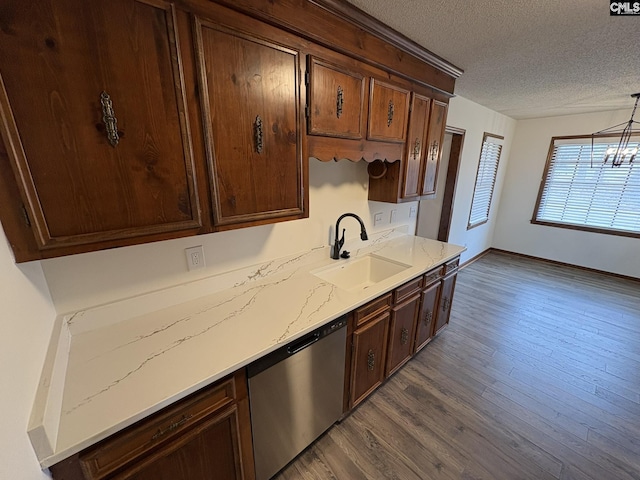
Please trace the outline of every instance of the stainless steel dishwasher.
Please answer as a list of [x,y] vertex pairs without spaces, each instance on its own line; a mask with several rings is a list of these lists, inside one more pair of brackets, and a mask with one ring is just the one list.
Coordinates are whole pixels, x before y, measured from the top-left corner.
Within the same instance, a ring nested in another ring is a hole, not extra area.
[[257,480],[268,480],[339,419],[342,413],[344,382],[347,316],[343,316],[258,360],[248,366],[248,377],[254,454]]

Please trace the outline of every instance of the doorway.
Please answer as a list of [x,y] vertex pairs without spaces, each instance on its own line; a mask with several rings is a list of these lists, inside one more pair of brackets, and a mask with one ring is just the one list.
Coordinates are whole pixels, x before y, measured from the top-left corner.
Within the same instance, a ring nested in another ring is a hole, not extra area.
[[448,241],[454,205],[455,192],[461,158],[462,149],[465,135],[465,130],[447,126],[445,132],[441,162],[438,170],[437,185],[435,194],[420,201],[416,234],[422,237],[434,239],[444,242]]

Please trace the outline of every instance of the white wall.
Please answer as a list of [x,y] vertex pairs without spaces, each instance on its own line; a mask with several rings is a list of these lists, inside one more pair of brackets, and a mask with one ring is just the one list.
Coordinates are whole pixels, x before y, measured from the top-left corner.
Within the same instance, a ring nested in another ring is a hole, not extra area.
[[493,245],[497,248],[628,276],[640,277],[640,239],[587,232],[530,224],[552,136],[575,135],[585,135],[627,121],[631,111],[627,110],[545,118],[518,121],[512,145],[505,185],[502,195]]
[[13,480],[35,480],[49,477],[41,471],[27,435],[27,424],[40,375],[55,315],[43,273],[39,263],[33,262],[16,266],[3,231],[0,231],[0,410],[2,417],[0,436],[0,479]]
[[[454,244],[463,245],[468,248],[461,256],[462,262],[474,257],[492,246],[498,208],[501,198],[501,192],[509,160],[510,148],[516,123],[514,119],[498,113],[480,105],[458,96],[453,98],[450,103],[447,121],[448,126],[464,129],[466,132],[462,149],[462,155],[455,194],[451,228],[448,242]],[[501,156],[493,198],[488,222],[467,231],[467,226],[483,138],[485,132],[491,133],[505,137],[504,144]],[[439,188],[444,187],[442,183]]]
[[[341,213],[354,212],[362,217],[369,233],[404,224],[408,224],[410,233],[415,231],[415,218],[409,219],[409,207],[417,202],[397,205],[368,201],[368,177],[365,162],[353,163],[347,160],[324,163],[310,158],[310,217],[306,219],[187,238],[84,254],[41,261],[57,312],[64,313],[215,274],[329,244],[336,220]],[[190,272],[187,270],[184,248],[203,244],[207,268]],[[359,226],[354,219],[346,218],[340,225],[346,229],[346,238],[359,242]],[[383,212],[383,223],[373,227],[373,214]],[[397,210],[396,220],[391,224],[390,213],[393,208]]]

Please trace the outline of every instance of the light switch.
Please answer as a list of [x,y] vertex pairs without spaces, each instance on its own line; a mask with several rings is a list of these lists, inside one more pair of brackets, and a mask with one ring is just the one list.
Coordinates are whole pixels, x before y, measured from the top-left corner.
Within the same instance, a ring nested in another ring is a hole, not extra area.
[[383,213],[381,212],[374,214],[374,226],[377,225],[381,224],[383,221]]
[[393,223],[397,220],[397,209],[392,209],[390,213],[390,222]]

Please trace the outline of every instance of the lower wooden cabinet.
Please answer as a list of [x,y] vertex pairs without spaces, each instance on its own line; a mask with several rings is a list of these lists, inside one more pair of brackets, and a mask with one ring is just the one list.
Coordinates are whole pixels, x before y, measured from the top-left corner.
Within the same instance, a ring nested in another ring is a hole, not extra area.
[[246,378],[243,370],[194,394],[79,453],[51,467],[51,472],[55,480],[105,479],[130,480],[249,480],[255,479]]
[[420,295],[416,294],[399,304],[394,306],[391,311],[391,322],[388,349],[387,362],[385,370],[385,376],[389,376],[402,366],[410,359],[413,352],[413,348],[415,335],[416,320],[420,305]]
[[384,381],[390,318],[391,294],[386,294],[354,310],[351,315],[350,334],[347,341],[351,343],[350,354],[347,354],[346,375],[349,379],[347,397],[346,410],[353,408],[363,400]]
[[[439,273],[438,272],[436,279],[427,284],[421,293],[421,307],[416,326],[416,332],[414,348],[414,353],[426,346],[433,337],[434,333],[433,327],[438,313],[438,302],[440,298],[441,284]],[[424,278],[428,278],[428,274]]]
[[438,311],[435,322],[433,333],[434,336],[441,331],[449,322],[450,316],[451,306],[457,275],[457,270],[455,270],[445,276],[442,281],[441,292]]
[[352,312],[348,332],[344,409],[345,413],[360,403],[380,385],[388,377],[399,369],[416,353],[427,345],[435,335],[448,324],[458,268],[459,256],[404,284],[393,291],[378,298],[360,307]]

